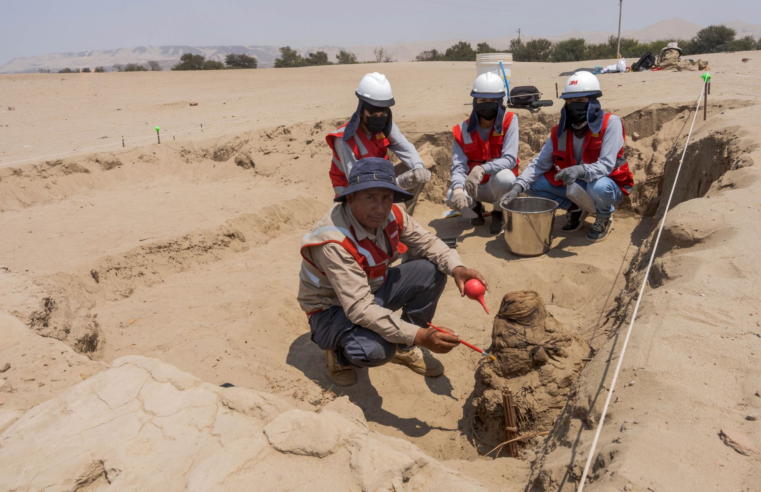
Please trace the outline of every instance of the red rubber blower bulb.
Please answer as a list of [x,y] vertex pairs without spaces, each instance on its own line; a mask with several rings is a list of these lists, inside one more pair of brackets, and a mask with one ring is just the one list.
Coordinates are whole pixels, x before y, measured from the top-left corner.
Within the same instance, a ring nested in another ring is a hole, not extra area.
[[465,283],[464,288],[465,295],[471,299],[479,301],[485,310],[487,314],[490,314],[484,300],[484,294],[486,290],[485,286],[477,279],[470,279]]

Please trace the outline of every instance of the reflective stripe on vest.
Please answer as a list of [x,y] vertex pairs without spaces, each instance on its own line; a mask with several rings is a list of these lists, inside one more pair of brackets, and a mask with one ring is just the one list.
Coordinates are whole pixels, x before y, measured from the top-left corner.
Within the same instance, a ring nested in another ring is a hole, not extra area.
[[[388,159],[388,147],[390,143],[387,137],[382,132],[372,135],[369,140],[362,131],[358,129],[353,136],[346,141],[354,154],[357,160],[368,157],[378,157]],[[326,141],[333,152],[333,157],[330,169],[329,174],[333,187],[344,187],[348,186],[348,182],[343,163],[339,159],[335,149],[335,139],[343,139],[345,127],[349,124],[347,123],[329,133],[326,137]]]
[[[342,245],[357,261],[371,280],[381,278],[385,281],[387,268],[397,253],[403,253],[408,250],[400,241],[400,234],[404,227],[402,212],[397,206],[393,205],[388,224],[384,230],[391,249],[390,254],[383,251],[372,241],[366,238],[359,242],[351,228],[343,225],[335,225],[327,216],[323,218],[324,225],[318,223],[318,227],[304,235],[301,249],[304,260],[310,264],[319,273],[324,276],[324,272],[320,271],[304,254],[304,249],[309,247],[323,245],[331,242]],[[318,276],[316,283],[313,275],[306,275],[308,280],[316,285],[320,285]],[[302,264],[302,269],[309,274],[309,268]]]

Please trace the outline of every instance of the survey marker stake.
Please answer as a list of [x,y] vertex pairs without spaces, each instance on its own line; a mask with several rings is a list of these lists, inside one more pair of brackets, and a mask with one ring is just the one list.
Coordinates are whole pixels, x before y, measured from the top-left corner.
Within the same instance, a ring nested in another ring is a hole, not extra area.
[[708,116],[708,94],[710,94],[711,84],[711,73],[705,72],[701,77],[705,83],[703,87],[703,99],[704,97],[703,106],[703,121],[705,121]]
[[156,125],[155,130],[157,134],[158,144],[160,144],[160,127]]

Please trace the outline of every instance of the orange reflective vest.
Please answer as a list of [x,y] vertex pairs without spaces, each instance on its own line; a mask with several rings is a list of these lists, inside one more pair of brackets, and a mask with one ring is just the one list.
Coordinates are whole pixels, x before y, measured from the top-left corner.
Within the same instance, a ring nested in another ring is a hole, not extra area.
[[[453,134],[455,140],[462,149],[468,159],[469,174],[475,166],[476,167],[497,158],[501,157],[504,138],[512,121],[514,113],[510,112],[505,112],[501,133],[492,130],[488,140],[484,141],[477,130],[472,133],[467,132],[469,120],[466,120],[460,124],[454,126],[452,130]],[[516,155],[516,165],[512,170],[516,177],[518,176],[518,165],[520,162]],[[491,176],[486,174],[482,180],[481,184],[488,182]]]
[[[578,164],[575,160],[573,148],[573,132],[565,131],[558,136],[559,126],[557,125],[551,130],[551,139],[553,146],[553,157],[555,166],[562,169]],[[588,129],[584,140],[582,158],[582,164],[593,164],[599,160],[603,139],[612,113],[605,113],[601,129],[599,133],[594,134]],[[617,155],[615,169],[607,176],[617,184],[625,195],[629,195],[634,183],[633,175],[630,170],[625,155],[625,143]],[[555,186],[564,186],[564,182],[554,179],[558,169],[551,169],[544,174],[547,180]],[[626,137],[622,121],[622,126],[624,141]]]
[[409,250],[400,240],[400,236],[404,228],[404,220],[402,212],[397,205],[393,205],[388,224],[383,232],[386,236],[391,248],[390,254],[385,251],[368,238],[358,241],[354,229],[343,218],[339,203],[302,238],[301,253],[303,259],[302,270],[306,270],[302,277],[312,281],[315,285],[325,287],[330,285],[326,278],[326,274],[317,267],[312,260],[309,248],[335,242],[345,248],[357,262],[366,274],[371,287],[374,292],[385,282],[389,265],[399,255]]
[[[354,135],[346,141],[353,151],[355,156],[358,160],[367,157],[378,157],[388,159],[388,149],[390,142],[387,136],[383,132],[375,133],[369,139],[359,127]],[[343,138],[344,130],[348,123],[346,123],[326,136],[326,140],[333,153],[332,163],[330,169],[329,174],[333,187],[344,187],[348,186],[348,182],[335,149],[335,140],[338,138]]]

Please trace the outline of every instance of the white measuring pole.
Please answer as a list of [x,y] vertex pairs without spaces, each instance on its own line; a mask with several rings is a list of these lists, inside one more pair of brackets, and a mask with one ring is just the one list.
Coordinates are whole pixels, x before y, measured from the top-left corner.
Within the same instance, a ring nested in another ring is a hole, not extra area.
[[619,17],[618,36],[617,55],[617,59],[622,57],[621,56],[620,52],[621,32],[622,10],[622,0],[619,0],[620,7],[619,12]]
[[614,390],[622,365],[624,357],[630,338],[640,305],[643,294],[648,281],[650,270],[654,261],[657,249],[676,187],[694,126],[704,94],[706,81],[705,81],[697,102],[695,113],[685,145],[676,173],[672,187],[662,220],[661,220],[656,239],[652,247],[652,252],[650,258],[638,296],[637,300],[619,357],[617,365],[596,431],[590,452],[578,487],[577,492],[583,492],[587,476],[594,457],[597,445],[605,419]]

